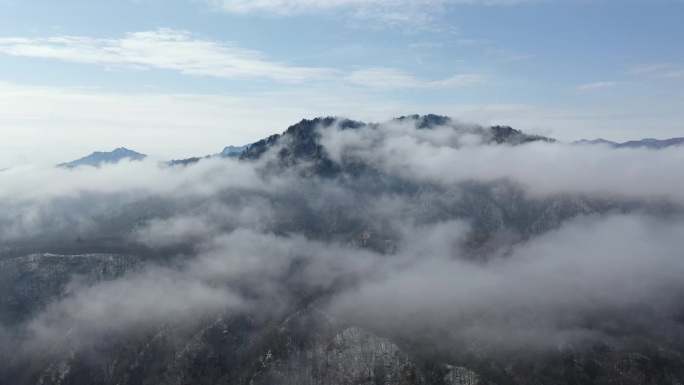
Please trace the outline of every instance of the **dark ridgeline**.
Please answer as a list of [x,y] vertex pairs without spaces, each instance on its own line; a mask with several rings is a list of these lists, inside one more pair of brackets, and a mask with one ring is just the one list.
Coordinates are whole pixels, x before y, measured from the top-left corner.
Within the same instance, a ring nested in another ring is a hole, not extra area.
[[599,138],[600,139],[590,140],[583,139],[572,143],[579,145],[605,145],[610,147],[619,149],[628,148],[634,149],[639,148],[652,149],[657,150],[672,147],[680,146],[684,144],[684,138],[673,138],[661,140],[650,138],[639,140],[628,141],[623,143],[619,143]]

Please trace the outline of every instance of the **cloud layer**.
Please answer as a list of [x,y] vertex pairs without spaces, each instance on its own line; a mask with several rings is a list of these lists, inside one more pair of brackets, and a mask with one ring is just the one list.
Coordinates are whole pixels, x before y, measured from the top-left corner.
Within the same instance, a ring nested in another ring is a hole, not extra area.
[[484,350],[502,348],[551,349],[566,344],[629,340],[633,335],[659,340],[680,332],[678,299],[684,291],[682,250],[684,187],[675,176],[683,155],[680,148],[657,151],[628,150],[543,143],[516,146],[488,144],[487,132],[474,125],[455,124],[418,130],[416,121],[410,119],[355,129],[319,128],[320,141],[328,158],[348,171],[333,178],[318,178],[307,161],[276,167],[291,138],[284,139],[256,161],[207,159],[188,167],[167,167],[148,161],[79,169],[26,169],[0,173],[1,242],[13,246],[23,238],[38,239],[53,233],[71,240],[80,234],[85,241],[109,231],[110,239],[163,254],[154,262],[115,280],[92,284],[76,280],[50,304],[22,325],[25,348],[90,345],[102,333],[128,333],[170,322],[191,322],[227,311],[275,315],[311,302],[342,319],[384,335],[450,346],[477,346]]

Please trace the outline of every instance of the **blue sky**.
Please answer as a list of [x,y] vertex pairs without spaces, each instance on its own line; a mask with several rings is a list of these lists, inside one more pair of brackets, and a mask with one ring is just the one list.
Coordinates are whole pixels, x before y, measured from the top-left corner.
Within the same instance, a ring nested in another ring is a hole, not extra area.
[[64,161],[90,152],[124,146],[166,159],[218,152],[225,145],[243,145],[284,129],[299,119],[325,115],[336,115],[369,121],[384,121],[403,114],[438,113],[481,125],[500,124],[565,140],[602,137],[620,141],[639,138],[684,136],[684,2],[677,0],[420,0],[170,0],[68,1],[0,0],[0,167],[32,161]]

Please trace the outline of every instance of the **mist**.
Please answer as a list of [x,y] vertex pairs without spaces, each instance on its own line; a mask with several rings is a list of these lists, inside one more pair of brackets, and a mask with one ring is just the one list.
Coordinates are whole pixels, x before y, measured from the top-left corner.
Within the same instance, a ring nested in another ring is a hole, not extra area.
[[[286,136],[257,160],[207,159],[186,167],[164,165],[151,161],[127,162],[95,168],[16,168],[0,173],[0,242],[8,249],[43,239],[86,240],[104,237],[154,253],[155,258],[115,279],[92,283],[73,276],[63,293],[27,319],[9,326],[23,352],[92,345],[103,335],[131,333],[163,323],[196,321],[228,312],[280,317],[295,308],[312,305],[338,318],[382,335],[404,339],[427,338],[424,345],[474,344],[484,349],[551,349],[566,345],[611,341],[620,344],[635,332],[663,340],[681,332],[681,297],[684,293],[684,219],[680,213],[684,198],[684,180],[677,177],[684,153],[680,147],[656,151],[574,146],[558,143],[491,144],[479,126],[457,123],[421,130],[410,120],[348,129],[335,124],[315,130],[326,155],[337,164],[362,163],[369,169],[358,175],[346,173],[324,178],[311,173],[312,159],[274,169],[279,153],[290,144]],[[513,216],[527,211],[532,218]]]

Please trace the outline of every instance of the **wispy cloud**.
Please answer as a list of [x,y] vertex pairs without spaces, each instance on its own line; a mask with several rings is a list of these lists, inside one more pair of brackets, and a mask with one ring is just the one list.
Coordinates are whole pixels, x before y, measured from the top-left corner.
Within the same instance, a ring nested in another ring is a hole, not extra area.
[[463,87],[485,82],[487,77],[475,74],[458,74],[445,79],[437,80],[423,80],[404,72],[395,69],[378,67],[359,70],[352,73],[346,80],[350,83],[378,89],[434,89]]
[[488,41],[483,39],[470,39],[458,38],[460,39],[456,39],[456,44],[460,46],[479,46],[484,45],[488,43]]
[[287,14],[345,7],[369,8],[376,7],[393,8],[398,9],[417,6],[426,7],[442,5],[457,4],[503,5],[509,5],[534,1],[535,0],[424,0],[419,3],[414,0],[204,0],[218,9],[228,12],[237,13],[264,12],[282,14]]
[[680,65],[669,63],[662,63],[658,64],[652,64],[635,66],[627,72],[632,75],[646,75],[663,78],[684,78],[684,65]]
[[418,50],[427,50],[443,48],[444,44],[440,42],[416,42],[418,43],[413,43],[409,44],[409,48],[411,49]]
[[575,89],[579,91],[588,91],[598,89],[609,88],[618,86],[622,84],[621,82],[611,81],[605,81],[603,82],[598,82],[583,84],[576,87]]
[[284,16],[306,13],[319,13],[333,10],[346,17],[361,20],[369,26],[373,27],[382,26],[425,29],[441,29],[433,23],[443,12],[445,7],[462,4],[467,5],[511,5],[521,3],[537,2],[541,0],[424,0],[420,1],[410,0],[201,0],[210,5],[214,10],[236,14],[273,14]]
[[684,69],[682,69],[678,70],[670,71],[663,75],[664,77],[669,78],[684,78]]
[[130,33],[120,39],[102,39],[79,36],[64,36],[44,38],[0,38],[0,52],[15,56],[46,58],[55,59],[69,62],[95,64],[128,68],[174,70],[186,74],[232,79],[255,79],[264,78],[279,82],[290,83],[327,79],[335,75],[336,71],[330,68],[300,67],[270,60],[261,52],[240,47],[233,43],[198,39],[187,31],[162,28],[152,31]]
[[270,60],[261,52],[242,48],[233,43],[198,39],[189,31],[166,29],[159,29],[154,31],[129,33],[122,39],[103,39],[79,36],[63,36],[43,38],[0,38],[0,52],[14,56],[45,58],[75,63],[93,64],[101,66],[136,70],[159,69],[177,71],[182,74],[242,80],[265,79],[282,83],[341,82],[381,89],[431,89],[460,87],[485,81],[484,76],[473,74],[458,74],[442,80],[425,80],[397,69],[372,67],[350,72],[330,67],[301,67]]

